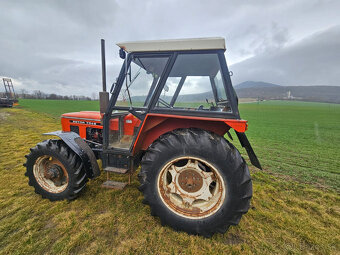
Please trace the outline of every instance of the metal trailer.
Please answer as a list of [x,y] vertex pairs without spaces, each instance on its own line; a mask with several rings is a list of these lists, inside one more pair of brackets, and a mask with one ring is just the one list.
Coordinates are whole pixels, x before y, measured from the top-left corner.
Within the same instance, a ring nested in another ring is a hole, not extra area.
[[11,79],[9,78],[3,78],[3,84],[5,89],[5,93],[4,94],[0,99],[0,107],[13,107],[14,104],[18,103],[18,100],[14,90],[14,87]]

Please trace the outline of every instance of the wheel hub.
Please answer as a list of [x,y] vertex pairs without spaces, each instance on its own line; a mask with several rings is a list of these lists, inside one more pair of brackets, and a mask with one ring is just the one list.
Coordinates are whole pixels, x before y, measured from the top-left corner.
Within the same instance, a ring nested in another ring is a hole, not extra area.
[[178,182],[180,187],[185,191],[191,193],[199,191],[202,188],[203,184],[203,180],[201,176],[198,172],[194,170],[189,169],[181,172],[178,177]]
[[47,191],[53,193],[59,193],[65,190],[68,184],[68,174],[65,168],[61,162],[57,159],[49,155],[45,155],[38,158],[35,163],[33,167],[33,173],[36,180],[41,187]]
[[168,162],[161,171],[158,177],[158,190],[162,200],[167,207],[175,213],[188,218],[195,219],[207,217],[217,211],[221,206],[225,198],[225,185],[223,179],[216,168],[206,161],[200,158],[190,157],[180,157]]
[[60,166],[53,164],[55,165],[50,166],[45,173],[45,177],[48,179],[52,180],[57,179],[63,176],[63,172]]

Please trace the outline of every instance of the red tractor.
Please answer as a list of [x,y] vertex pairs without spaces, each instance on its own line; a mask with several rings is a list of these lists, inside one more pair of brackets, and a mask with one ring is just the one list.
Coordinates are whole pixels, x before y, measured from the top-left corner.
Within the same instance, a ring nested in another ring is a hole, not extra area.
[[[103,171],[132,175],[141,166],[139,174],[140,190],[144,195],[144,202],[150,206],[152,215],[158,216],[163,224],[187,233],[209,236],[217,232],[224,233],[230,225],[237,225],[243,215],[248,211],[252,194],[252,183],[247,164],[233,144],[224,137],[228,136],[231,140],[230,128],[234,130],[242,146],[246,149],[252,164],[261,169],[260,164],[245,134],[247,127],[247,121],[241,119],[238,109],[238,99],[232,85],[224,54],[226,41],[222,38],[202,38],[193,39],[129,42],[119,43],[119,55],[124,61],[119,75],[110,90],[110,99],[106,87],[105,47],[102,39],[102,56],[103,92],[100,92],[100,112],[77,112],[63,114],[61,118],[62,130],[46,134],[58,136],[60,139],[47,140],[37,144],[27,156],[26,167],[30,185],[34,187],[36,192],[51,201],[76,198],[85,187],[87,181],[101,175],[97,160],[101,159]],[[103,186],[122,188],[125,184],[107,180]]]

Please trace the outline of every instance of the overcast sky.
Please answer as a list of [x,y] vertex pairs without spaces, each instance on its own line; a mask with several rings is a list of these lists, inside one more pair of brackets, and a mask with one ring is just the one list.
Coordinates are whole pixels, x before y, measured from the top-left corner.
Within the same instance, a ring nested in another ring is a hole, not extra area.
[[84,0],[20,0],[0,0],[0,77],[9,77],[14,79],[14,85],[17,91],[23,89],[30,91],[39,89],[47,93],[86,95],[90,97],[93,92],[97,93],[101,88],[100,38],[106,39],[108,71],[108,83],[112,83],[118,74],[122,61],[118,56],[118,47],[114,44],[121,41],[221,36],[225,38],[227,47],[226,56],[230,68],[234,73],[232,80],[234,85],[247,80],[262,81],[286,85],[340,85],[340,0],[290,0],[280,1],[258,0],[254,1],[238,0],[213,1],[127,0],[123,1],[103,0],[94,1]]

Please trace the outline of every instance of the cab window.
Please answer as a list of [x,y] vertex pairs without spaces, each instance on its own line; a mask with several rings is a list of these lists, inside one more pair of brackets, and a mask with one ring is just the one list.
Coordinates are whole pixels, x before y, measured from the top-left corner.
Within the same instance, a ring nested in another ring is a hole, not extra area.
[[126,107],[128,108],[130,105],[134,107],[147,107],[154,92],[157,84],[164,69],[168,60],[168,57],[144,57],[134,56],[128,68],[128,72],[125,76],[124,81],[116,102],[115,106]]
[[217,53],[209,53],[205,54],[179,54],[169,75],[158,100],[155,108],[168,108],[186,110],[230,112],[231,110],[225,89],[224,81],[221,70],[219,59]]

